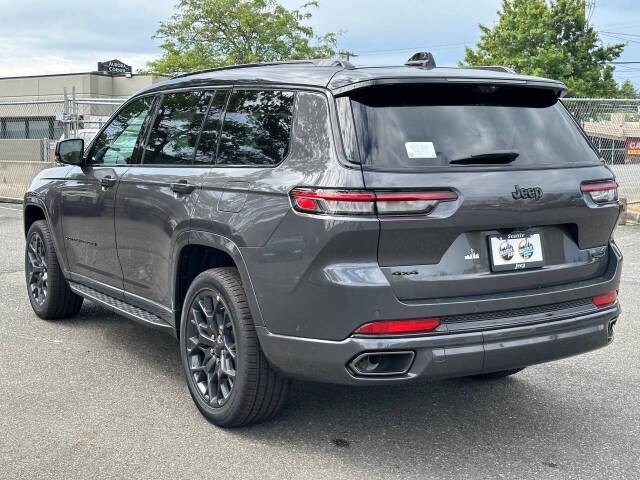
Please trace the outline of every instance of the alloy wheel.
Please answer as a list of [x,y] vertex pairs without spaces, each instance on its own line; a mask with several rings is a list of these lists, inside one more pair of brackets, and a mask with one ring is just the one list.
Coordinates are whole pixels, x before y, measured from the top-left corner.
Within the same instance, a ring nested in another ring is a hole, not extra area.
[[36,232],[30,237],[27,254],[28,258],[27,275],[30,295],[38,305],[42,305],[46,299],[47,293],[47,267],[46,252],[44,242],[40,234]]
[[236,376],[236,360],[237,354],[234,329],[230,311],[220,293],[213,290],[207,289],[198,294],[191,303],[189,310],[186,345],[187,361],[190,375],[198,391],[207,404],[215,408],[220,407],[226,403],[232,392]]

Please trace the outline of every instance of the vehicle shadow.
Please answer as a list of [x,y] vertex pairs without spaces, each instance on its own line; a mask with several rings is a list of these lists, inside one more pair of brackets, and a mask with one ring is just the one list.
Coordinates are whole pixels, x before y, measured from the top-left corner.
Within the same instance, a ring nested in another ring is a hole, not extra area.
[[98,334],[103,343],[124,350],[133,362],[139,363],[148,368],[162,368],[167,374],[168,381],[183,382],[182,372],[177,340],[168,333],[138,324],[133,321],[118,315],[101,306],[85,300],[81,312],[73,318],[56,320],[56,327],[65,325],[74,330],[86,330],[86,334],[94,337]]
[[[555,469],[563,460],[568,449],[574,451],[574,462],[580,458],[580,446],[598,444],[600,436],[610,428],[605,416],[594,414],[603,409],[601,404],[596,405],[593,398],[586,399],[577,407],[575,397],[564,396],[540,373],[547,365],[528,369],[511,378],[483,382],[466,378],[380,387],[353,387],[294,381],[282,414],[266,423],[225,431],[225,435],[289,452],[293,455],[320,456],[325,463],[339,462],[358,472],[372,466],[394,473],[415,471],[416,476],[427,466],[435,477],[438,471],[451,472],[451,462],[457,462],[458,468],[473,474],[476,461],[490,462],[508,456],[541,469]],[[75,327],[101,330],[103,339],[125,349],[131,360],[163,372],[172,388],[186,391],[184,396],[173,404],[181,406],[176,415],[198,415],[187,394],[175,339],[165,333],[146,328],[112,314],[100,307],[88,304],[77,319],[66,321]],[[206,434],[207,429],[217,429],[201,418],[196,427]],[[591,412],[589,422],[584,419],[585,411]]]
[[[381,387],[354,387],[297,382],[293,382],[288,401],[282,414],[271,422],[233,431],[234,435],[260,442],[276,442],[300,454],[326,456],[328,464],[334,461],[349,464],[356,471],[368,464],[394,472],[425,474],[424,467],[429,465],[429,472],[451,472],[452,462],[475,478],[484,478],[481,474],[473,475],[477,464],[489,464],[505,458],[524,462],[542,470],[553,469],[562,463],[568,450],[579,449],[580,445],[600,443],[599,432],[611,427],[602,417],[600,425],[585,426],[584,409],[599,410],[600,405],[582,405],[578,408],[558,392],[529,381],[527,370],[511,378],[485,382],[466,378]],[[567,436],[567,425],[574,430]]]

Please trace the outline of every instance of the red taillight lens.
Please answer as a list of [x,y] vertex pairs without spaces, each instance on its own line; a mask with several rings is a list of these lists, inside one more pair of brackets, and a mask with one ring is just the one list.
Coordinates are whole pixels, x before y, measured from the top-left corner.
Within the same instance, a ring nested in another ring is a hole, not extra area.
[[606,294],[593,297],[593,304],[597,307],[601,307],[610,305],[614,303],[617,299],[617,293],[618,292],[614,291]]
[[600,204],[601,203],[607,203],[616,201],[618,197],[617,192],[618,184],[615,182],[601,182],[603,183],[585,184],[581,186],[581,192],[588,194],[593,202]]
[[391,334],[414,333],[425,332],[432,331],[440,325],[440,318],[428,318],[426,319],[403,320],[389,321],[380,321],[368,323],[355,330],[354,334]]
[[369,214],[394,215],[429,213],[439,202],[457,200],[457,195],[451,191],[437,192],[381,192],[359,191],[343,191],[323,189],[294,189],[291,193],[294,208],[300,212],[339,215],[358,215]]
[[296,189],[291,192],[294,207],[296,210],[308,213],[314,213],[340,215],[350,215],[375,214],[374,202],[375,196],[372,192],[350,191],[312,190],[300,189]]
[[298,208],[302,209],[300,210],[315,211],[316,209],[316,205],[313,199],[309,198],[295,198],[295,202]]

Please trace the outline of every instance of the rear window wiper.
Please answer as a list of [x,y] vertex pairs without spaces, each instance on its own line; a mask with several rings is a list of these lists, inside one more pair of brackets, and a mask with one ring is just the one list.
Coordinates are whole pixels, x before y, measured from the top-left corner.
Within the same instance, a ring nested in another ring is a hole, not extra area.
[[473,154],[469,156],[457,158],[450,161],[449,164],[458,165],[502,165],[511,163],[521,154],[516,151],[499,150],[491,152],[477,154]]

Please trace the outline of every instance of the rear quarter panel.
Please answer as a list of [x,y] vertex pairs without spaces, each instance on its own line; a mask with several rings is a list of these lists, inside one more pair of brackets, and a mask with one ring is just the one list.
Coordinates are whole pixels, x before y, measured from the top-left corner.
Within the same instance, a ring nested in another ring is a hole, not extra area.
[[[301,215],[292,211],[288,193],[294,188],[307,186],[363,188],[361,168],[348,168],[340,162],[331,125],[330,96],[324,92],[299,91],[297,95],[289,154],[281,164],[275,167],[214,167],[204,180],[195,209],[191,225],[190,243],[205,243],[204,239],[212,235],[228,240],[228,254],[236,248],[240,254],[232,257],[245,263],[243,281],[245,287],[254,291],[259,312],[254,312],[254,317],[263,317],[267,325],[276,326],[270,319],[279,318],[284,313],[294,322],[291,313],[306,301],[306,297],[295,293],[297,287],[316,259],[317,254],[334,235],[336,229],[357,230],[352,221],[332,219],[297,222]],[[367,219],[370,260],[374,262],[377,243],[378,223],[376,219]],[[281,309],[285,302],[289,302],[285,312]]]

